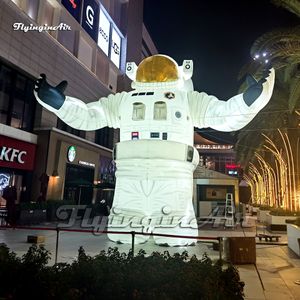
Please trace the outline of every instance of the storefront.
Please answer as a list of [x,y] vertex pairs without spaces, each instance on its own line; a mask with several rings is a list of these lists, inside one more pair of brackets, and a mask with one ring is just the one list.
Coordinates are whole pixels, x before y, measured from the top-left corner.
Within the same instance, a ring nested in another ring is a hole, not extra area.
[[33,172],[35,165],[36,149],[37,137],[33,134],[4,125],[0,123],[0,194],[7,187],[15,187],[17,196],[17,203],[28,201],[32,201],[31,196],[31,187]]
[[39,162],[35,169],[35,178],[40,180],[40,189],[37,184],[33,189],[36,197],[43,189],[45,200],[66,200],[71,201],[76,204],[87,204],[94,203],[99,195],[99,191],[96,187],[97,183],[102,183],[102,179],[103,161],[112,161],[112,150],[106,148],[55,128],[45,130],[40,130],[36,132],[38,136],[38,144],[37,159]]
[[219,213],[224,213],[225,204],[226,200],[226,194],[230,192],[233,196],[235,207],[237,207],[239,203],[239,182],[237,178],[230,176],[211,170],[198,166],[194,173],[194,208],[196,212],[197,217],[206,217],[210,215],[214,212],[219,210]]

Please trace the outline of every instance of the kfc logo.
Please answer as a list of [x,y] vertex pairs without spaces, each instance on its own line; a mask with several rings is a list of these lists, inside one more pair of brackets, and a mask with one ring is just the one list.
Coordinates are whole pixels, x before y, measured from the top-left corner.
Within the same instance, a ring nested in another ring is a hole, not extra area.
[[25,151],[21,151],[17,149],[7,147],[3,146],[1,151],[0,154],[0,160],[8,161],[13,162],[17,162],[21,164],[24,164],[24,156],[26,156],[27,152]]

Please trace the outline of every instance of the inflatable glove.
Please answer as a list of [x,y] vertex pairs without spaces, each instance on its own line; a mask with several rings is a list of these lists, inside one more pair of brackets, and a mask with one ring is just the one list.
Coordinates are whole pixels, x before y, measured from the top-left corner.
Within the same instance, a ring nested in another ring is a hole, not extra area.
[[274,69],[269,68],[264,71],[263,76],[259,81],[255,81],[257,80],[251,75],[247,75],[246,80],[248,86],[247,90],[243,93],[243,98],[246,104],[249,106],[255,102],[255,100],[259,98],[263,91],[263,84],[267,81],[269,76],[273,70]]
[[46,80],[46,75],[44,74],[39,75],[41,76],[36,82],[35,88],[34,90],[36,93],[39,99],[46,104],[55,109],[59,109],[63,104],[66,98],[64,94],[63,94],[67,86],[67,81],[63,81],[56,86],[57,87],[50,86]]

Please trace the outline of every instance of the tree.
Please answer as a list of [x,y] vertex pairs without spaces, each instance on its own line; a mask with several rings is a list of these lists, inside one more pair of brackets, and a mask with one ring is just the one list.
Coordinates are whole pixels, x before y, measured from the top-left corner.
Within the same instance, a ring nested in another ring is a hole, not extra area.
[[[282,153],[290,167],[288,176],[288,180],[294,183],[289,185],[295,192],[293,195],[294,207],[295,207],[296,187],[299,182],[299,139],[300,129],[299,125],[300,107],[300,26],[293,28],[275,30],[267,33],[258,38],[254,43],[251,49],[251,53],[252,57],[263,54],[268,55],[274,68],[276,69],[276,81],[272,98],[267,106],[256,116],[252,122],[238,133],[238,140],[236,144],[236,148],[238,160],[243,166],[247,166],[251,160],[259,167],[255,154],[258,153],[271,164],[273,164],[275,170],[275,158],[267,155],[268,151],[265,146],[266,137],[261,134],[264,134],[282,149]],[[243,76],[247,73],[255,74],[258,78],[262,75],[263,67],[254,61],[244,67],[240,74]],[[298,6],[300,13],[299,1],[297,7],[293,1],[274,1],[286,4],[291,2],[294,12]]]

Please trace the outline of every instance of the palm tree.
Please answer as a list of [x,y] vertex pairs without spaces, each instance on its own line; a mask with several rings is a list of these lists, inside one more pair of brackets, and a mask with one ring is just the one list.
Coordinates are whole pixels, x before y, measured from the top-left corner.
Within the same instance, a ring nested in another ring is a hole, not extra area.
[[299,17],[300,17],[300,4],[298,0],[271,0],[272,3],[278,6],[280,6],[286,9],[295,14]]
[[[297,28],[277,30],[267,33],[262,36],[255,41],[251,49],[251,53],[253,57],[258,53],[266,52],[269,53],[272,63],[276,70],[276,82],[272,98],[268,105],[256,116],[252,122],[238,133],[238,141],[236,145],[237,156],[241,163],[245,165],[254,157],[254,152],[262,148],[265,139],[259,134],[263,132],[275,140],[279,138],[277,128],[283,128],[288,132],[291,139],[297,138],[299,127],[300,97],[300,26],[296,27]],[[242,71],[240,76],[244,76],[247,73],[255,73],[258,79],[261,75],[263,69],[257,62],[250,62]]]
[[[300,184],[299,163],[300,159],[298,155],[300,130],[299,124],[300,108],[300,26],[293,28],[275,30],[267,33],[258,38],[254,43],[251,49],[251,54],[253,58],[257,53],[268,53],[273,66],[276,70],[276,82],[272,98],[268,105],[258,114],[252,122],[238,133],[238,140],[236,144],[237,157],[240,163],[245,167],[252,161],[259,170],[259,163],[257,159],[257,153],[275,169],[276,159],[271,155],[269,150],[265,147],[266,137],[272,140],[281,149],[286,161],[290,159],[290,168],[288,180],[291,187],[295,188],[294,199],[297,192],[295,187]],[[243,76],[247,73],[255,74],[259,78],[262,74],[262,67],[254,61],[245,66],[240,75]],[[300,3],[297,1],[279,1],[272,1],[289,8],[300,16]],[[300,189],[298,192],[300,197]]]

